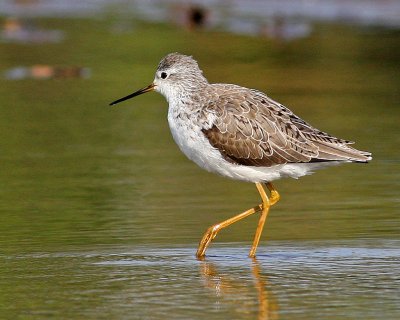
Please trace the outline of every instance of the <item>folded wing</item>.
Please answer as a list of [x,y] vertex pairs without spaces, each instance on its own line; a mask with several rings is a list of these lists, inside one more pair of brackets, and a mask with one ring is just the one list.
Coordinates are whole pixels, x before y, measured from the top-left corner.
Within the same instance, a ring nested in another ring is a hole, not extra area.
[[215,85],[219,86],[227,86],[223,91],[224,95],[219,96],[217,100],[211,101],[203,111],[207,117],[212,120],[209,128],[203,130],[211,145],[220,150],[225,159],[233,163],[251,166],[263,166],[267,167],[279,164],[294,163],[302,163],[322,161],[345,161],[366,162],[371,159],[371,153],[360,151],[349,146],[352,142],[334,137],[313,127],[295,115],[287,108],[271,99],[261,92],[231,85]]

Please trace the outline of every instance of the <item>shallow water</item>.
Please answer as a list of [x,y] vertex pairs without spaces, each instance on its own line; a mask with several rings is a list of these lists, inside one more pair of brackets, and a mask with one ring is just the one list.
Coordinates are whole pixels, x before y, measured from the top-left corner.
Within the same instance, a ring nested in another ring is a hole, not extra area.
[[[398,60],[396,55],[399,36],[395,33],[370,33],[363,35],[354,30],[346,30],[345,39],[357,39],[352,50],[334,50],[340,39],[324,28],[312,43],[328,56],[321,61],[307,50],[309,43],[300,42],[281,47],[270,44],[267,58],[256,55],[253,62],[245,63],[242,57],[267,47],[263,40],[224,37],[225,44],[245,41],[250,51],[236,55],[235,66],[216,64],[213,59],[225,59],[223,54],[211,57],[195,43],[205,43],[204,34],[190,34],[191,42],[167,47],[169,52],[184,48],[197,52],[207,74],[214,81],[236,82],[271,92],[272,97],[286,104],[307,121],[330,133],[357,141],[356,147],[373,152],[374,160],[367,165],[351,164],[327,169],[298,180],[283,180],[275,183],[283,199],[271,209],[256,260],[247,258],[258,217],[251,217],[221,232],[212,245],[205,260],[200,262],[194,258],[198,242],[207,227],[257,204],[259,199],[254,185],[224,179],[202,171],[180,154],[169,133],[166,121],[166,103],[162,98],[150,94],[117,108],[108,108],[108,103],[132,90],[130,73],[114,76],[109,70],[127,68],[117,65],[127,39],[102,38],[105,42],[117,39],[121,49],[103,52],[96,46],[97,40],[85,45],[74,28],[83,27],[90,36],[90,22],[81,21],[76,25],[54,25],[68,32],[71,43],[76,40],[76,47],[29,47],[1,44],[1,68],[10,68],[24,59],[38,61],[43,54],[56,58],[80,56],[93,71],[93,78],[85,80],[26,81],[12,82],[1,80],[0,90],[5,101],[0,105],[1,180],[0,197],[0,306],[2,318],[57,319],[157,319],[396,319],[400,317],[399,218],[400,165],[398,147],[399,95]],[[151,81],[154,67],[165,48],[160,48],[145,68],[149,78],[135,76],[135,86],[140,87]],[[268,83],[250,76],[256,70],[268,70]],[[92,45],[97,53],[116,55],[110,61],[98,54],[99,60],[93,61]],[[221,36],[210,33],[211,41],[221,41]],[[171,40],[175,33],[167,31]],[[22,53],[29,50],[29,58]]]
[[5,314],[25,316],[50,317],[60,319],[82,318],[95,319],[156,319],[168,317],[176,319],[203,319],[205,315],[213,319],[272,319],[285,318],[308,319],[312,318],[341,319],[379,318],[384,319],[395,319],[400,313],[398,302],[398,292],[400,284],[400,271],[398,267],[400,254],[399,241],[379,240],[356,240],[352,241],[307,241],[291,242],[275,241],[259,248],[260,253],[256,259],[245,259],[246,251],[240,243],[219,245],[211,250],[206,260],[200,261],[193,258],[193,248],[180,246],[164,247],[114,247],[95,250],[11,255],[1,257],[3,269],[14,270],[1,283]]

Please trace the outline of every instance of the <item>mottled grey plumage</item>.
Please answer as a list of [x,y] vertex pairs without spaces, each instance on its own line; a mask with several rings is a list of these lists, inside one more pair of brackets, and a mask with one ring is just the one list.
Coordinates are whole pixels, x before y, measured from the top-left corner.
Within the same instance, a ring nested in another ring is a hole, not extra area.
[[218,148],[227,160],[243,165],[256,166],[272,166],[277,164],[294,163],[304,163],[320,161],[352,161],[365,162],[370,159],[370,153],[357,150],[349,146],[352,142],[334,137],[313,127],[294,114],[287,108],[271,99],[261,92],[233,85],[213,84],[214,89],[221,93],[218,98],[204,105],[204,113],[214,113],[216,117],[213,126],[209,129],[202,130],[214,147]]

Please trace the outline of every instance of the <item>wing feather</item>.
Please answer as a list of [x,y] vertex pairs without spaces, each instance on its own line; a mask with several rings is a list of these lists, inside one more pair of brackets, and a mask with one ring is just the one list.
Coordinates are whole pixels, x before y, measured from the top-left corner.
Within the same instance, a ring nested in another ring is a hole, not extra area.
[[219,96],[217,100],[210,102],[202,111],[205,117],[210,114],[214,115],[214,122],[207,128],[203,129],[203,133],[209,140],[211,145],[219,149],[224,158],[233,163],[252,166],[272,166],[277,164],[294,163],[302,163],[316,161],[358,161],[365,162],[370,159],[370,154],[347,146],[352,142],[334,137],[313,127],[295,115],[287,108],[271,99],[261,92],[232,85],[224,85],[224,94]]

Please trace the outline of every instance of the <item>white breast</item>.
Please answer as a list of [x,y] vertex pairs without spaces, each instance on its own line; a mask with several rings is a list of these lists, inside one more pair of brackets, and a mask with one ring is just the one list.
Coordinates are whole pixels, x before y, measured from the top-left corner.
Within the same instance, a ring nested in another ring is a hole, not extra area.
[[215,168],[218,162],[223,160],[219,151],[215,148],[211,146],[197,122],[196,115],[194,114],[190,114],[175,112],[170,107],[168,114],[168,121],[173,138],[181,150],[189,159],[193,161],[201,167],[209,171],[216,172]]

